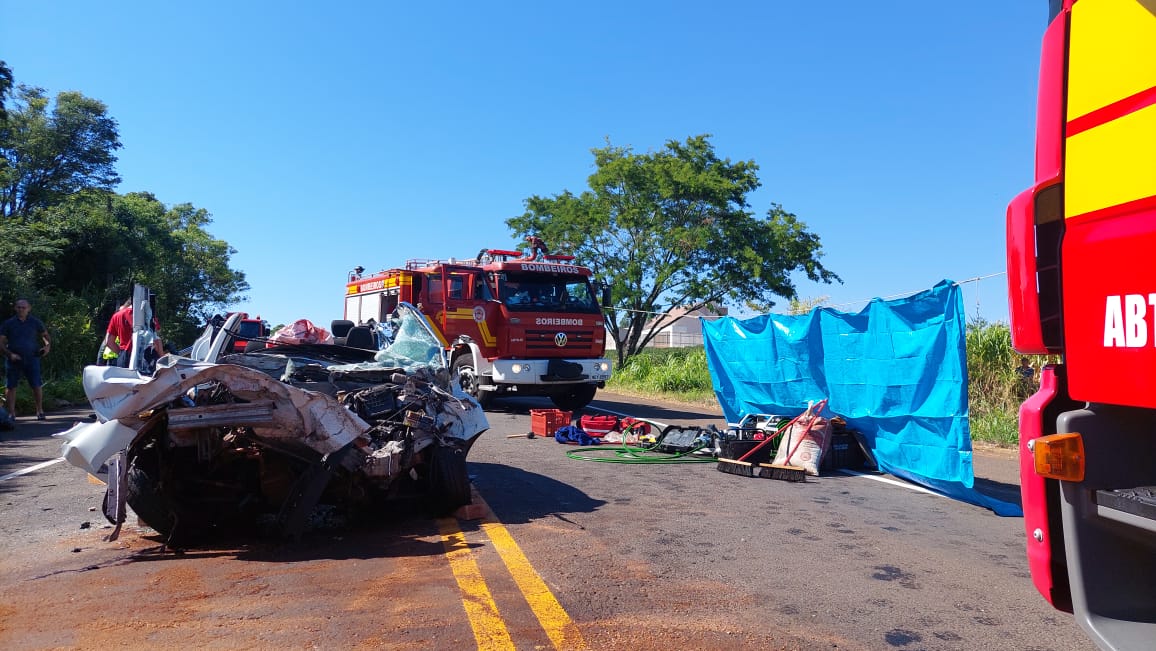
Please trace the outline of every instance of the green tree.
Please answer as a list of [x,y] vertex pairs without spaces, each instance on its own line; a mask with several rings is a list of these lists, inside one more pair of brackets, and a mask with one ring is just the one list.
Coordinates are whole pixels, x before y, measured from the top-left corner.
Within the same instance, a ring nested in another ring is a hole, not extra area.
[[214,313],[222,311],[226,305],[244,300],[248,285],[244,273],[228,267],[235,249],[205,231],[212,221],[209,212],[187,203],[168,208],[151,193],[142,192],[119,195],[97,191],[87,191],[73,195],[55,207],[36,212],[33,219],[45,242],[55,242],[57,247],[42,249],[40,278],[33,279],[36,286],[50,286],[83,298],[93,307],[91,318],[104,324],[116,306],[129,295],[135,282],[149,287],[156,297],[157,315],[162,323],[164,337],[183,343],[190,342]]
[[10,68],[5,61],[0,60],[0,125],[6,120],[6,109],[7,99],[11,91],[14,82],[14,78]]
[[210,213],[189,203],[175,205],[165,212],[171,247],[146,281],[171,312],[170,321],[180,329],[165,327],[167,337],[185,343],[190,343],[214,314],[223,311],[227,305],[247,300],[244,294],[250,288],[244,273],[229,268],[229,260],[237,251],[223,240],[212,237],[205,229],[212,221]]
[[103,103],[76,92],[61,92],[52,103],[43,89],[19,85],[12,106],[6,109],[6,117],[0,130],[0,218],[28,218],[34,210],[54,205],[70,195],[88,188],[112,189],[120,180],[115,169],[115,150],[121,147],[116,121],[109,116]]
[[53,332],[53,355],[45,362],[46,373],[53,376],[73,373],[94,360],[98,345],[113,309],[131,292],[134,283],[146,284],[156,295],[157,316],[162,320],[164,338],[189,344],[211,314],[243,299],[248,287],[244,274],[228,267],[234,249],[205,230],[211,223],[211,214],[188,203],[168,207],[148,191],[118,196],[112,189],[118,182],[114,152],[120,148],[116,124],[102,103],[75,92],[59,93],[53,104],[42,89],[13,85],[11,69],[0,60],[0,310],[19,297],[28,298]]
[[673,308],[697,309],[732,302],[752,301],[773,306],[773,297],[795,298],[796,290],[790,275],[800,271],[813,281],[832,283],[840,278],[822,266],[820,240],[793,214],[774,203],[760,219],[749,210],[747,195],[760,186],[754,161],[733,162],[717,156],[707,134],[669,142],[658,152],[637,154],[629,147],[608,146],[592,150],[597,170],[588,178],[589,189],[576,196],[567,190],[551,197],[532,196],[525,201],[526,212],[506,223],[519,236],[539,235],[551,248],[571,254],[612,287],[615,308],[607,313],[608,330],[617,347],[619,365],[646,346],[660,330],[678,319],[667,314]]
[[807,298],[791,298],[789,302],[787,314],[792,315],[806,315],[814,309],[825,305],[830,298],[828,295],[823,296]]

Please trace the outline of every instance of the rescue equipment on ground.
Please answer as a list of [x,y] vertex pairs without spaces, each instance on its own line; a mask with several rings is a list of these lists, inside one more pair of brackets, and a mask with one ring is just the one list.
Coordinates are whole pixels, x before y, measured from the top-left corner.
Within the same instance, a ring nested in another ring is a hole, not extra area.
[[[650,423],[629,417],[619,420],[623,432],[611,431],[601,441],[591,436],[591,440],[601,443],[598,447],[590,446],[567,452],[568,457],[577,460],[629,464],[713,463],[713,457],[701,457],[694,454],[712,445],[713,438],[709,432],[700,427],[679,425],[667,425],[659,435],[648,434],[637,436],[636,431],[650,431]],[[654,441],[649,444],[637,442],[650,437]]]
[[[792,419],[774,433],[736,459],[719,456],[717,469],[721,472],[747,477],[758,477],[796,482],[805,481],[806,474],[817,475],[819,458],[823,452],[821,444],[816,455],[814,446],[816,442],[814,438],[808,439],[809,431],[817,425],[826,429],[822,437],[822,445],[828,440],[826,434],[830,429],[829,419],[820,419],[819,415],[826,406],[828,400],[824,400],[811,404],[805,411]],[[769,464],[752,462],[750,458],[759,450],[779,440],[774,462]],[[789,461],[809,459],[815,454],[813,473],[809,467],[793,465]],[[797,452],[806,440],[810,441],[802,453]]]
[[817,476],[822,455],[826,452],[830,440],[831,420],[820,415],[828,403],[825,399],[811,405],[792,423],[787,426],[782,443],[777,450],[774,460],[771,465],[803,468],[809,476]]
[[572,412],[555,409],[532,410],[530,410],[532,434],[543,437],[547,437],[554,436],[557,429],[570,424],[572,417]]
[[573,444],[584,446],[596,446],[601,444],[601,440],[591,436],[580,428],[572,425],[567,425],[557,429],[554,433],[555,440],[560,443]]
[[585,414],[580,417],[579,422],[580,427],[591,436],[598,437],[604,436],[608,433],[617,429],[619,425],[619,421],[618,417],[612,414]]

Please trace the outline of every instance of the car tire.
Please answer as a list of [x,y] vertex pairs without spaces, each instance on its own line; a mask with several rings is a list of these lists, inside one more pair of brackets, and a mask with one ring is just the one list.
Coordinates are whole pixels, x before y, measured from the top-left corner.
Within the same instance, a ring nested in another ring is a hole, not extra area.
[[430,501],[431,507],[437,516],[452,513],[456,508],[472,503],[472,492],[466,464],[466,449],[450,446],[434,446],[431,451],[431,457],[428,463]]
[[133,462],[126,474],[125,496],[127,504],[140,519],[145,524],[167,538],[173,534],[177,518],[161,490],[158,482],[151,474]]

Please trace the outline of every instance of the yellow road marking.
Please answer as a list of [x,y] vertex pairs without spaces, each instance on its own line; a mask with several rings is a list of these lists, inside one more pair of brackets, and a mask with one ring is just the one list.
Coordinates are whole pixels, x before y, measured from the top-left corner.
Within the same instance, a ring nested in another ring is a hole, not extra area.
[[88,474],[87,477],[88,482],[95,485],[106,485],[106,482],[95,476],[91,474]]
[[455,518],[439,518],[438,525],[446,555],[462,594],[462,600],[478,646],[479,650],[515,649],[513,642],[469,547]]
[[[487,533],[518,587],[556,649],[587,649],[579,630],[504,526],[490,515],[482,523],[482,528]],[[493,513],[475,492],[474,499],[482,502],[488,513]]]

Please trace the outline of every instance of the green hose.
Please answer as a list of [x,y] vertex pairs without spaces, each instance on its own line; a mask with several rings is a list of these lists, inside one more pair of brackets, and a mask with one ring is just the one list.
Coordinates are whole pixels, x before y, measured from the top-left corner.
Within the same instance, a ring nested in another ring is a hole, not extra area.
[[683,453],[669,453],[657,452],[651,448],[639,447],[633,447],[623,443],[621,447],[597,446],[586,446],[566,453],[567,457],[577,460],[611,463],[632,464],[664,464],[687,463],[716,463],[717,459],[710,457],[691,456],[694,452],[706,446],[702,444]]

